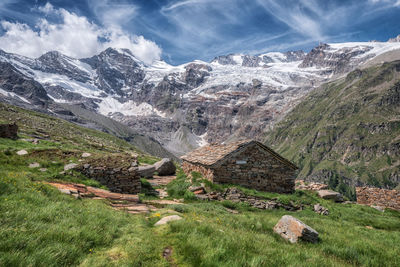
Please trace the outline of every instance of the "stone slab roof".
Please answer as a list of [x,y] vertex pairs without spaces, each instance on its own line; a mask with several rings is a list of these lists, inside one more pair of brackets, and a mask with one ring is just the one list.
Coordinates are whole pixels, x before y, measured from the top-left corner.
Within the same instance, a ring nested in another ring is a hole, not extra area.
[[213,165],[227,157],[233,153],[251,144],[255,143],[268,152],[274,157],[286,165],[294,169],[297,169],[297,166],[281,156],[277,153],[271,149],[259,142],[254,140],[250,140],[243,140],[224,144],[212,144],[205,146],[199,148],[181,157],[182,160],[207,166]]

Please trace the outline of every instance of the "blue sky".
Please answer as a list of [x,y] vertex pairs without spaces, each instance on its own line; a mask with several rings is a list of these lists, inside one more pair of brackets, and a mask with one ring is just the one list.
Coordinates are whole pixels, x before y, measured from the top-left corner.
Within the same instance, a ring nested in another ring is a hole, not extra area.
[[56,0],[50,1],[0,0],[0,48],[6,51],[35,57],[49,50],[58,50],[73,57],[86,57],[97,53],[108,46],[126,47],[132,50],[141,59],[148,63],[156,59],[161,58],[174,65],[197,59],[209,61],[216,56],[232,53],[245,53],[254,54],[272,51],[309,50],[320,42],[333,42],[377,40],[384,41],[400,34],[400,0],[320,0],[274,0],[140,0]]

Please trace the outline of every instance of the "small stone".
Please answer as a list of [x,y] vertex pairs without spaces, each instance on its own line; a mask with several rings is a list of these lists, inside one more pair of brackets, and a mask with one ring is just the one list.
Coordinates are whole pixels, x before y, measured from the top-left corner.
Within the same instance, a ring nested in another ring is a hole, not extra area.
[[29,168],[36,168],[40,167],[40,164],[36,162],[29,164]]
[[318,241],[318,232],[313,229],[301,221],[294,217],[289,215],[284,215],[274,227],[273,230],[277,233],[282,237],[292,243],[297,243],[299,239],[309,242],[314,243]]
[[381,212],[384,212],[385,210],[385,208],[381,206],[375,205],[371,205],[371,207]]
[[318,194],[320,198],[329,200],[330,199],[334,200],[336,202],[343,202],[343,196],[338,192],[337,192],[330,190],[320,190],[319,189]]
[[66,164],[64,167],[64,171],[70,170],[75,168],[79,165],[75,163],[68,163],[70,164]]
[[91,165],[89,164],[85,164],[82,166],[86,169],[90,168]]
[[70,195],[68,194],[71,194],[70,190],[62,188],[57,189],[62,193]]
[[183,218],[177,215],[170,215],[172,216],[167,216],[159,220],[155,225],[156,226],[162,225],[166,224],[171,221],[180,220]]
[[86,152],[84,152],[81,156],[82,158],[86,158],[91,156],[93,154]]
[[42,172],[46,172],[47,170],[47,168],[40,168],[39,170]]
[[314,207],[314,212],[315,212],[322,215],[329,215],[329,210],[321,205],[319,204],[315,204]]
[[19,155],[22,156],[22,155],[26,155],[29,153],[25,150],[20,150],[16,152],[18,156]]

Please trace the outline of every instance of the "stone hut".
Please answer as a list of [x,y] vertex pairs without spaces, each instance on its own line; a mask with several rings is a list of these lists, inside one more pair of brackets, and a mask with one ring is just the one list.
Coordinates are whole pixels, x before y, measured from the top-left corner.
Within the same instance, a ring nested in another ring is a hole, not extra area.
[[184,173],[189,174],[193,171],[199,172],[207,179],[215,183],[224,183],[237,184],[246,187],[262,191],[285,193],[291,193],[294,191],[297,166],[281,156],[268,147],[257,141],[251,140],[244,140],[225,144],[213,144],[199,148],[180,158],[183,160],[182,166]]

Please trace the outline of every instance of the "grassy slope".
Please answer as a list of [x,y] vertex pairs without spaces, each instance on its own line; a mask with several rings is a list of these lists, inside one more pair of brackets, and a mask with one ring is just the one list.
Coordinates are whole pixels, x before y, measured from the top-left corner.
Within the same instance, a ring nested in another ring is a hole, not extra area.
[[400,174],[400,156],[398,150],[400,142],[400,106],[398,100],[400,81],[400,61],[395,61],[361,71],[357,70],[351,73],[344,79],[326,84],[309,95],[284,118],[266,138],[266,143],[283,155],[297,164],[300,168],[299,178],[304,178],[308,177],[327,182],[337,186],[341,178],[347,179],[346,183],[355,184],[358,180],[371,185],[393,188],[398,184],[393,177]]
[[[58,174],[64,163],[77,160],[78,156],[84,151],[100,154],[112,151],[132,151],[130,146],[111,136],[79,127],[56,119],[15,108],[12,115],[1,106],[0,118],[4,121],[14,115],[28,123],[22,129],[25,134],[40,134],[36,127],[42,128],[51,138],[36,145],[21,140],[15,141],[0,138],[0,266],[170,266],[169,262],[161,256],[164,247],[173,247],[172,261],[179,266],[262,266],[281,265],[304,266],[349,266],[353,265],[376,266],[398,266],[400,262],[400,213],[392,211],[380,212],[369,207],[337,204],[326,201],[320,202],[332,212],[329,216],[322,216],[312,212],[310,206],[306,210],[294,213],[281,210],[271,211],[261,211],[230,202],[214,203],[188,201],[186,205],[177,205],[164,208],[151,214],[133,215],[113,210],[103,200],[78,199],[62,194],[55,189],[39,181],[43,180],[66,179],[90,184],[94,182],[78,175],[62,176]],[[283,214],[292,214],[319,231],[322,242],[316,244],[289,244],[273,233],[272,228]],[[283,201],[293,201],[309,205],[321,201],[313,194],[300,191],[293,195],[266,194],[248,189],[247,193],[270,197],[276,197]],[[161,216],[178,212],[185,219],[160,227],[152,226]],[[184,185],[175,185],[177,196],[185,195],[186,177],[181,174],[178,182]],[[49,170],[43,173],[27,167],[30,162],[39,162]],[[25,156],[14,155],[18,149],[27,149],[30,153]],[[224,206],[237,209],[241,214],[228,213]],[[150,161],[154,158],[143,156],[142,161]],[[214,189],[223,189],[219,185]],[[374,229],[365,228],[371,225]],[[53,123],[52,129],[48,124]]]

